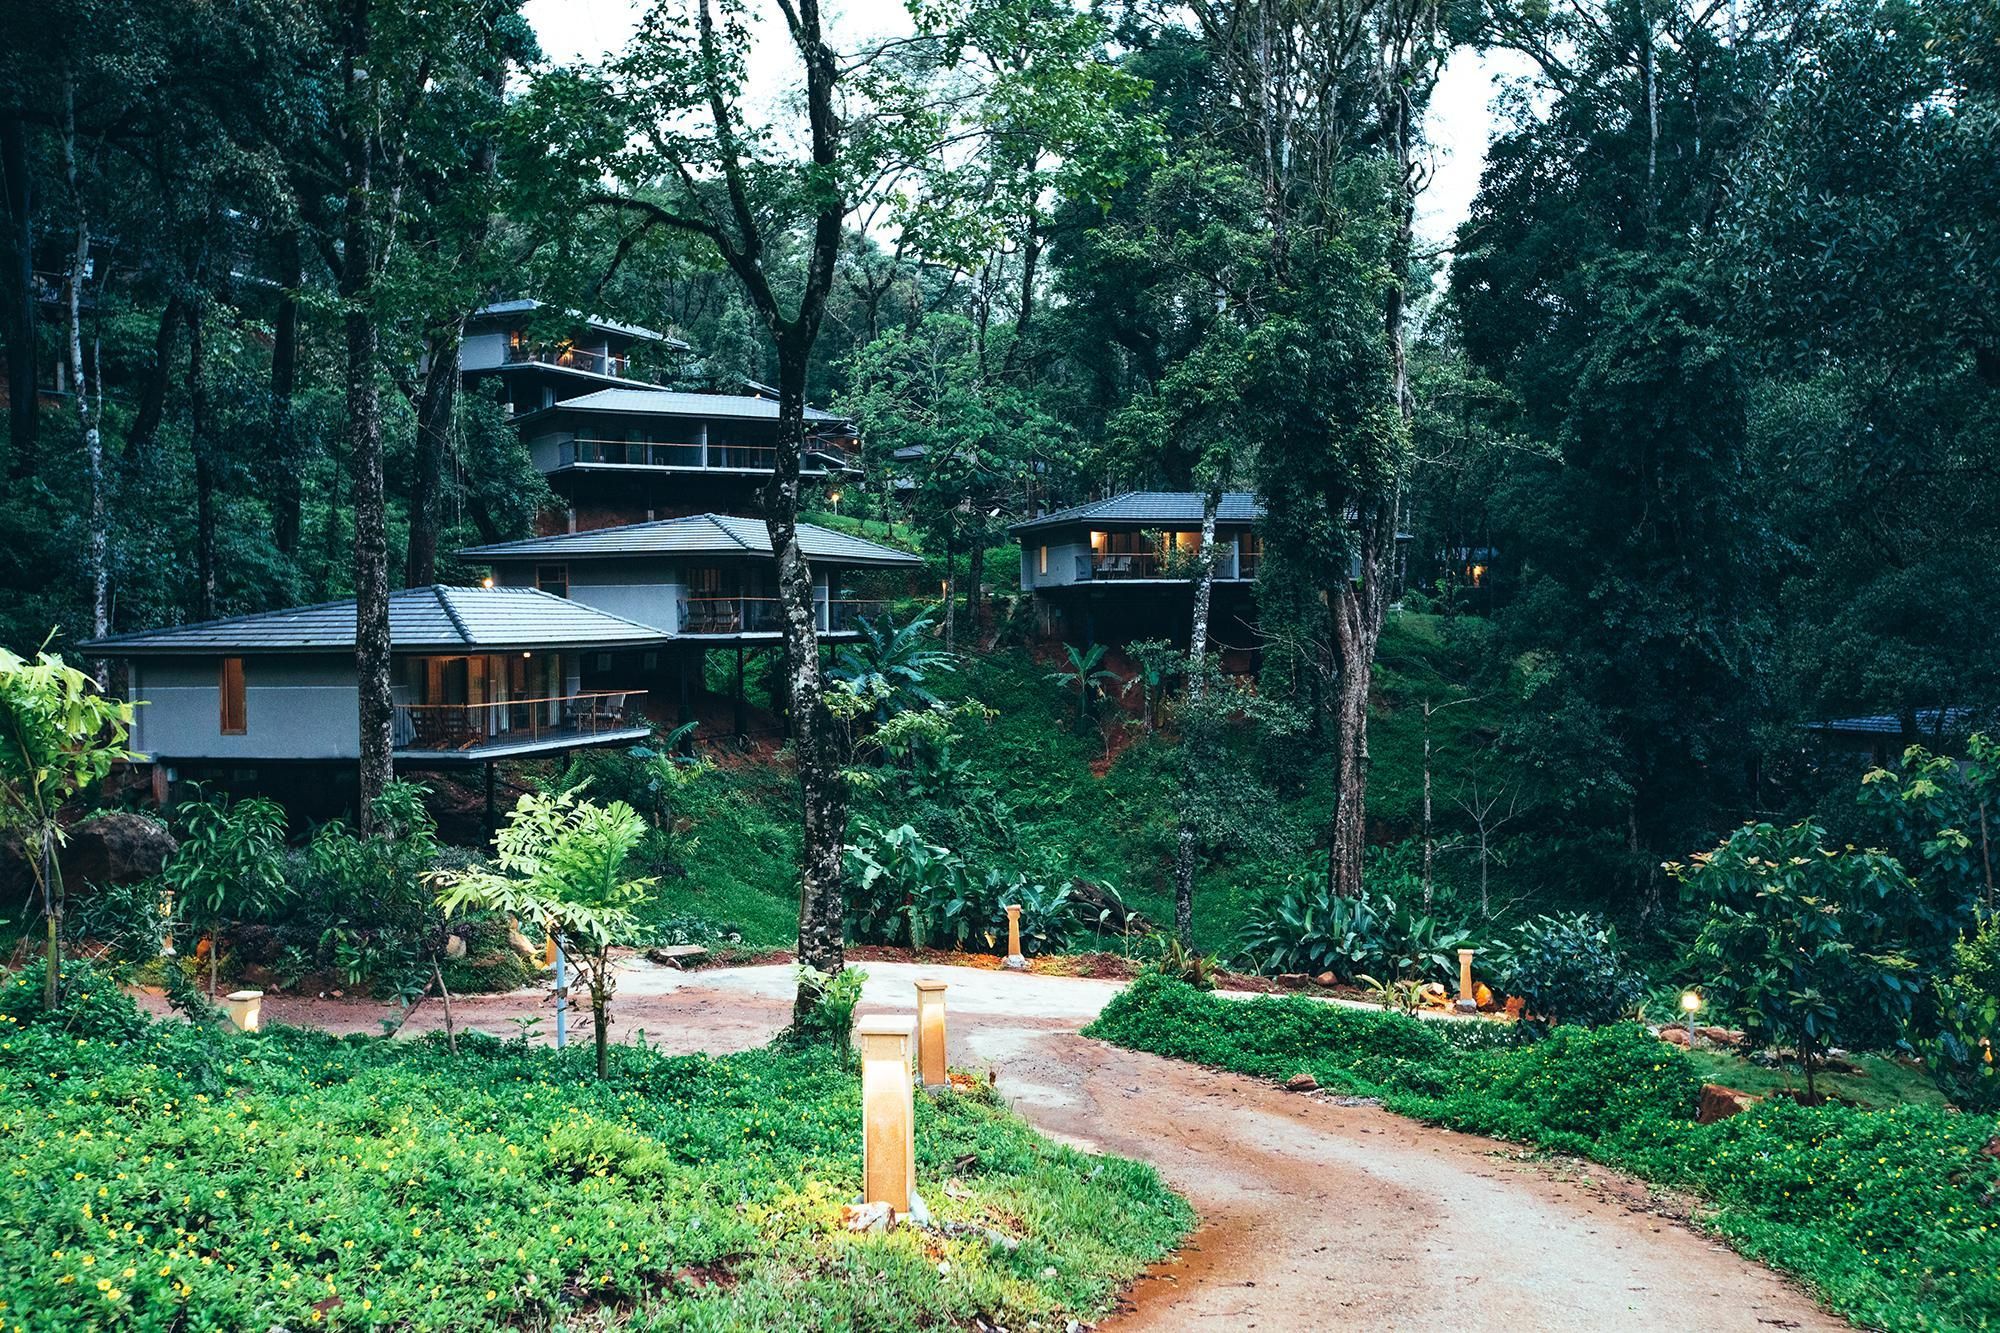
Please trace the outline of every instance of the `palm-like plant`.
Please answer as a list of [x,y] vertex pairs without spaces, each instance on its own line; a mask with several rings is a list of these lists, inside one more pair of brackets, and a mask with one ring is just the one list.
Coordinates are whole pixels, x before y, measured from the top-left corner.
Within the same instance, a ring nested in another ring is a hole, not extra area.
[[956,669],[956,655],[931,645],[932,620],[922,615],[899,627],[888,613],[876,618],[861,617],[857,623],[861,639],[840,649],[830,674],[847,683],[858,695],[876,697],[876,721],[883,721],[894,713],[914,707],[929,707],[939,701],[926,684],[934,674]]
[[1107,650],[1104,645],[1094,643],[1082,650],[1065,644],[1070,669],[1050,673],[1050,678],[1077,692],[1079,723],[1088,722],[1092,703],[1104,695],[1111,686],[1120,683],[1120,677],[1102,666]]
[[615,937],[632,927],[633,909],[647,897],[656,879],[629,875],[630,863],[647,831],[645,821],[623,801],[600,806],[568,791],[553,795],[524,795],[494,840],[499,871],[475,869],[441,875],[440,904],[448,916],[471,908],[506,913],[531,921],[566,943],[591,996],[597,1076],[607,1075],[607,1029],[613,982],[609,949]]

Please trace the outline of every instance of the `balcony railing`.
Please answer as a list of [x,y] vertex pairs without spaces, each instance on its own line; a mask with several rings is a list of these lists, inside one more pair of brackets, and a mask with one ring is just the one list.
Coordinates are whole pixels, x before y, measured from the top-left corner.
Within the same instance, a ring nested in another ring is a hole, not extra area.
[[510,343],[506,349],[506,361],[511,364],[538,364],[582,370],[606,376],[625,377],[629,374],[629,359],[623,356],[571,347],[552,347]]
[[[567,464],[605,464],[699,470],[772,471],[778,454],[774,446],[638,441],[574,438],[563,442],[563,462]],[[825,466],[809,459],[802,462],[802,473],[823,475]]]
[[[684,634],[777,634],[783,631],[784,623],[780,600],[774,597],[698,596],[680,599],[680,632]],[[860,619],[880,616],[883,604],[880,600],[843,598],[816,601],[816,630],[821,633],[844,633],[858,630]]]
[[1163,559],[1158,552],[1093,552],[1092,557],[1092,579],[1112,579],[1123,578],[1150,579],[1162,577]]
[[394,748],[443,753],[475,751],[483,747],[578,740],[646,725],[640,705],[644,691],[578,693],[570,695],[480,703],[399,704],[394,706]]

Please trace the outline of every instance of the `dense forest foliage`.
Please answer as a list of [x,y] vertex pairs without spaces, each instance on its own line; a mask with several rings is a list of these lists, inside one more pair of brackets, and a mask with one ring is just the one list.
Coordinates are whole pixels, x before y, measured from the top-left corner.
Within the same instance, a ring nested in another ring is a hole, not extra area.
[[[1245,867],[1318,856],[1337,890],[1418,860],[1472,892],[1492,875],[1640,912],[1671,890],[1659,867],[1751,817],[1849,809],[1857,769],[1807,728],[1842,715],[1893,718],[1888,744],[1952,749],[2000,702],[2000,228],[2000,29],[1991,0],[1583,0],[1563,5],[1372,0],[1335,22],[1318,6],[1221,0],[1074,7],[1060,0],[914,5],[911,33],[831,60],[816,93],[817,6],[788,28],[731,4],[663,2],[601,67],[557,68],[541,56],[517,1],[236,0],[188,9],[73,0],[8,10],[0,89],[8,435],[0,510],[0,645],[68,651],[94,633],[204,618],[467,577],[456,546],[524,535],[551,497],[497,405],[458,388],[456,341],[478,304],[519,294],[676,333],[696,349],[657,368],[690,388],[789,381],[861,422],[869,471],[841,515],[904,520],[991,640],[1013,591],[1007,523],[1113,489],[1255,490],[1269,509],[1254,638],[1258,706],[1206,724],[1197,709],[1134,755],[1185,796],[1162,810],[1142,876],[1162,886],[1190,854],[1204,883],[1263,883]],[[1412,219],[1431,171],[1425,112],[1448,59],[1498,48],[1522,55],[1470,216],[1442,253],[1418,243]],[[1061,731],[1058,686],[1027,699],[1004,651],[984,702]],[[809,87],[766,111],[741,110],[757,44]],[[916,444],[926,460],[894,500],[891,453]]]

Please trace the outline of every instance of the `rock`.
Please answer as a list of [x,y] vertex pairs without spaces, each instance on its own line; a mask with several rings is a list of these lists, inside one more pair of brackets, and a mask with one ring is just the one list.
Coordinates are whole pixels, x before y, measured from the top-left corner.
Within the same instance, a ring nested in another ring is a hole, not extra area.
[[1747,1043],[1747,1035],[1741,1031],[1711,1026],[1700,1026],[1695,1029],[1697,1037],[1718,1046],[1729,1047],[1738,1047]]
[[1743,1112],[1763,1098],[1723,1085],[1709,1083],[1702,1086],[1696,1121],[1704,1126]]
[[1319,1086],[1316,1079],[1311,1073],[1301,1072],[1290,1077],[1284,1084],[1285,1090],[1297,1092],[1307,1092],[1317,1090]]
[[646,951],[645,957],[655,963],[684,968],[704,960],[708,954],[707,947],[699,945],[684,944],[651,948]]
[[840,1217],[840,1223],[845,1230],[852,1232],[872,1232],[887,1231],[894,1226],[895,1212],[887,1203],[874,1202],[859,1205],[851,1204],[843,1207]]
[[1333,987],[1336,983],[1337,979],[1331,971],[1319,973],[1314,979],[1315,983],[1324,987]]
[[1277,975],[1276,980],[1282,986],[1294,988],[1302,987],[1311,979],[1304,973],[1286,973]]
[[69,828],[67,843],[59,854],[65,885],[74,890],[86,885],[118,885],[135,883],[159,874],[178,844],[165,827],[152,819],[134,813],[112,812],[87,819]]
[[1982,1154],[1991,1157],[2000,1158],[2000,1136],[1996,1136],[1988,1141],[1986,1145],[1980,1150]]
[[536,959],[542,951],[521,932],[517,921],[510,917],[508,921],[508,943],[529,959]]
[[455,934],[449,934],[446,939],[444,953],[445,958],[450,960],[463,959],[467,953],[467,942],[462,936]]
[[1691,1044],[1689,1035],[1685,1028],[1680,1026],[1666,1026],[1661,1029],[1659,1035],[1662,1040],[1687,1049]]

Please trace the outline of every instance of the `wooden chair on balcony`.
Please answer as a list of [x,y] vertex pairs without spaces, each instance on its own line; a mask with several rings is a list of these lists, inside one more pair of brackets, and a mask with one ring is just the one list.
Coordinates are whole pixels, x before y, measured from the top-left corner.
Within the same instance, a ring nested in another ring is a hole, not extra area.
[[624,726],[627,693],[617,692],[598,696],[591,700],[589,709],[583,716],[584,722],[593,733],[601,728],[614,729]]

